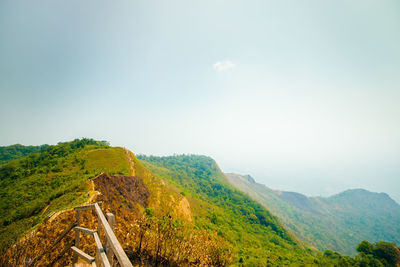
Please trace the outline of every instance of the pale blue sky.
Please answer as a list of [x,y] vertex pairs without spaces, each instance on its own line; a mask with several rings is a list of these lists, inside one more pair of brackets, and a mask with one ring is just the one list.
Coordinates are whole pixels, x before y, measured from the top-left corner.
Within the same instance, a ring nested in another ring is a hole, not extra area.
[[125,146],[136,153],[163,155],[178,153],[204,154],[213,157],[224,171],[251,174],[257,181],[273,188],[296,191],[310,195],[328,195],[349,188],[361,188],[387,193],[400,202],[400,2],[362,0],[336,1],[225,1],[219,0],[181,1],[57,1],[53,0],[25,1],[2,0],[0,4],[0,145],[57,143],[82,136],[108,140],[113,145]]

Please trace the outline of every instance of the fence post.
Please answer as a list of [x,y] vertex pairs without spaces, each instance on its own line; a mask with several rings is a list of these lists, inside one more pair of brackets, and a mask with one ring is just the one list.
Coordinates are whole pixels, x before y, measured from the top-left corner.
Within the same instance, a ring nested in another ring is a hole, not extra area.
[[[106,235],[106,247],[105,245],[106,253],[107,257],[111,266],[113,266],[113,258],[114,254],[112,250],[110,242]],[[111,213],[107,213],[106,216],[107,216],[107,220],[112,230],[113,231],[114,231],[115,215]]]
[[[96,260],[97,266],[103,266],[100,255],[97,249],[96,252]],[[97,231],[100,241],[101,239],[101,233],[100,235],[101,227],[101,223],[99,217],[98,220]]]
[[[79,248],[79,243],[80,233],[79,231],[75,231],[75,242],[74,246],[77,248]],[[80,210],[76,210],[76,220],[77,226],[80,226]],[[78,255],[76,254],[74,254],[73,259],[73,266],[75,266],[75,262],[76,263],[78,259]]]

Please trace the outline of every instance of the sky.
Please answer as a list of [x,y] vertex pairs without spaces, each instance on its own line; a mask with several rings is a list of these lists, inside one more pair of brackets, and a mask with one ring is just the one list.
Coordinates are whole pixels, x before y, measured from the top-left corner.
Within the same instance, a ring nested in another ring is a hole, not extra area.
[[294,191],[313,196],[328,196],[350,188],[363,188],[376,192],[385,192],[400,203],[400,2],[396,0],[274,1],[262,0],[203,0],[199,1],[175,0],[118,1],[2,0],[0,7],[0,146],[18,143],[27,145],[50,144],[82,137],[107,140],[113,145],[126,147],[138,154],[166,155],[177,154],[203,154],[214,158],[223,171],[252,175],[258,182],[275,189]]

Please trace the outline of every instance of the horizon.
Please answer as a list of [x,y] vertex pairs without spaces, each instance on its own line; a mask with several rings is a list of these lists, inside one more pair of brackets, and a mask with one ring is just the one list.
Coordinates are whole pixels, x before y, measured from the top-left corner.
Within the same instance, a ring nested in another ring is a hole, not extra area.
[[44,0],[19,2],[6,0],[0,4],[0,80],[1,118],[0,145],[20,143],[27,144],[49,144],[82,136],[109,141],[113,146],[123,146],[138,154],[154,155],[199,154],[212,157],[225,172],[247,173],[269,187],[309,195],[327,196],[351,188],[363,188],[369,191],[388,193],[398,204],[400,200],[400,104],[400,34],[400,3],[394,0],[380,1],[310,1],[305,5],[294,0],[286,2],[260,1],[205,1],[193,3],[181,0],[165,1],[124,1],[117,3],[102,1],[72,1],[64,2]]
[[[347,188],[343,190],[324,195],[314,195],[301,192],[297,191],[287,190],[284,188],[280,189],[276,188],[273,188],[267,184],[258,181],[258,178],[256,178],[251,174],[246,174],[234,172],[228,172],[221,169],[224,174],[235,174],[243,176],[249,176],[258,184],[263,185],[274,191],[299,193],[307,197],[313,198],[315,197],[328,198],[342,193],[347,191],[358,190],[363,190],[372,193],[382,194],[386,194],[400,206],[400,201],[396,199],[388,193],[381,191],[382,192],[370,190],[361,187]],[[167,157],[171,156],[188,155],[204,156],[212,158],[217,164],[221,168],[216,160],[208,155],[202,154],[185,153],[179,154],[158,155],[150,154],[136,153],[130,149],[128,149],[132,152],[137,156],[143,155],[146,156]],[[1,146],[21,145],[25,146],[56,145],[59,143],[68,142],[74,140],[72,139],[70,140],[60,141],[56,143],[52,144],[26,144],[20,144],[20,143],[5,145]],[[89,137],[81,137],[76,139],[85,138],[91,138]],[[97,141],[104,141],[111,143],[106,140],[99,140]],[[117,147],[121,147],[126,148],[125,146],[114,146]]]

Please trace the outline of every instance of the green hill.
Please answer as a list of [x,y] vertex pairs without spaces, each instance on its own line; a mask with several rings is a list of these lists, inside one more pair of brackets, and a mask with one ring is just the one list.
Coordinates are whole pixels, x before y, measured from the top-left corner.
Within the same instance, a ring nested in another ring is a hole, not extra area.
[[[25,234],[30,229],[39,223],[51,213],[78,205],[89,198],[88,192],[91,185],[87,180],[102,172],[128,174],[129,169],[127,160],[120,161],[126,157],[123,149],[109,147],[106,142],[95,141],[91,139],[83,139],[65,143],[61,143],[55,146],[35,147],[39,149],[40,153],[31,153],[27,156],[8,162],[0,167],[0,240],[2,240],[0,247],[0,253]],[[1,151],[11,151],[6,148]],[[30,150],[25,150],[19,156]]]
[[237,188],[248,194],[254,199],[258,201],[279,217],[286,227],[301,239],[321,250],[329,249],[348,255],[355,255],[357,244],[364,240],[375,242],[380,240],[400,242],[400,206],[385,193],[375,193],[360,189],[346,191],[328,198],[318,197],[307,197],[301,194],[293,192],[277,191],[255,182],[251,177],[234,174],[226,174],[227,179]]
[[138,156],[141,162],[152,172],[172,186],[176,188],[189,199],[197,228],[210,228],[235,246],[233,255],[237,255],[236,263],[248,266],[258,266],[277,265],[281,266],[294,265],[298,266],[316,263],[310,252],[302,249],[296,240],[280,223],[271,213],[246,195],[232,187],[214,161],[210,157],[193,155],[181,155],[168,157]]

